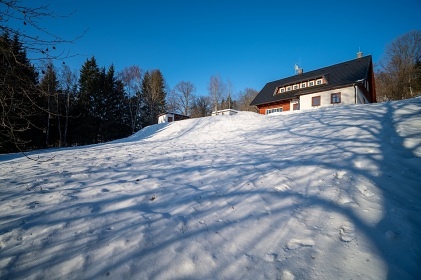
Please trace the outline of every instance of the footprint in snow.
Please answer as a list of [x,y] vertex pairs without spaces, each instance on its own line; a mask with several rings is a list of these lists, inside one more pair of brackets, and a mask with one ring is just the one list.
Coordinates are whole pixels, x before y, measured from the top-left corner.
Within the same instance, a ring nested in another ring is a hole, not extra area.
[[346,222],[343,223],[340,228],[340,240],[344,242],[351,242],[354,238],[355,240],[354,228],[353,224],[350,224],[352,223],[346,221]]
[[288,241],[287,245],[287,249],[292,250],[298,249],[304,247],[310,247],[314,246],[315,242],[311,239],[292,239]]

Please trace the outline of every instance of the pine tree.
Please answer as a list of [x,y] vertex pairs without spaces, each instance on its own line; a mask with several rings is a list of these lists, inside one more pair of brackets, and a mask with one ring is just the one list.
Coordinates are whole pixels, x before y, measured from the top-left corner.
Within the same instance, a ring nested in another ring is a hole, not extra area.
[[88,144],[97,143],[98,139],[99,125],[99,115],[101,114],[99,102],[101,102],[100,93],[100,81],[101,73],[94,57],[93,57],[85,62],[80,71],[79,86],[79,93],[77,99],[77,111],[75,112],[79,117],[75,124],[75,129],[74,131],[77,136],[75,140],[77,144]]
[[34,67],[30,62],[17,34],[11,39],[8,33],[3,33],[0,39],[0,136],[0,152],[9,152],[28,149],[33,144],[30,144],[34,130],[33,120],[40,112],[40,108],[36,102],[39,97],[37,87],[38,75]]

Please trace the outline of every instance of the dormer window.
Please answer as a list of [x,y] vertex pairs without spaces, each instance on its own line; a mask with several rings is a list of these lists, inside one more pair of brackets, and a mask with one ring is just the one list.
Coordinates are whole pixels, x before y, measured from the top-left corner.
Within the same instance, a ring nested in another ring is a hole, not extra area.
[[301,88],[305,88],[306,87],[306,83],[302,83],[301,86]]
[[314,86],[314,81],[309,81],[309,86]]
[[279,92],[282,93],[286,90],[284,88],[280,88]]
[[322,83],[322,79],[318,79],[316,82],[317,85],[321,85]]
[[287,91],[291,91],[292,90],[291,86],[288,86],[287,89]]
[[298,85],[294,85],[293,89],[294,87],[294,90],[296,90],[300,87]]

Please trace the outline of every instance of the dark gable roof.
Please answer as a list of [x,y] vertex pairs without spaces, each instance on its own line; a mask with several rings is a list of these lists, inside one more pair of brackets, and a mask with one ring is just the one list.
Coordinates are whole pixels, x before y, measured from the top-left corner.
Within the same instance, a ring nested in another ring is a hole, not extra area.
[[[352,85],[363,78],[367,80],[372,61],[371,55],[363,57],[341,63],[296,75],[267,83],[251,103],[250,105],[258,105],[291,99],[300,95],[329,90]],[[276,89],[281,86],[292,85],[302,81],[306,81],[324,76],[327,82],[326,84],[318,85],[277,94],[274,95]]]

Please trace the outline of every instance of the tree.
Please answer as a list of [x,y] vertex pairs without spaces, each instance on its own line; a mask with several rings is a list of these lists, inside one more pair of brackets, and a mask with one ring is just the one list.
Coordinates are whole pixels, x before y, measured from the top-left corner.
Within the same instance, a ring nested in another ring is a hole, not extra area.
[[78,81],[77,74],[71,71],[69,67],[65,63],[62,67],[59,77],[59,81],[62,92],[63,101],[64,109],[64,117],[65,119],[63,137],[62,142],[64,146],[68,146],[68,141],[69,121],[71,109],[75,109],[74,107],[77,94],[77,85]]
[[178,104],[178,108],[181,113],[188,116],[191,112],[191,108],[195,97],[193,93],[197,90],[196,89],[194,85],[190,82],[188,82],[182,81],[176,85],[174,89],[176,93],[176,99]]
[[39,91],[37,87],[38,75],[34,67],[30,62],[17,34],[11,39],[6,31],[0,38],[0,137],[0,150],[3,152],[10,152],[18,150],[22,151],[29,148],[28,144],[31,142],[31,136],[29,130],[35,127],[33,121],[36,116],[40,114],[41,108],[35,103],[38,99],[39,95]]
[[224,109],[233,109],[235,105],[234,103],[235,103],[233,99],[232,98],[234,91],[234,87],[231,81],[229,80],[228,79],[226,86],[226,92],[227,98],[223,107],[221,108]]
[[128,111],[130,126],[133,133],[137,131],[142,128],[141,122],[142,114],[142,109],[144,105],[141,94],[142,78],[142,69],[135,65],[128,67],[124,68],[122,72],[118,75],[124,85],[124,88],[128,95],[126,102],[126,107]]
[[421,53],[421,31],[412,31],[397,38],[390,44],[386,48],[385,54],[380,61],[380,70],[376,77],[377,87],[376,87],[378,98],[381,100],[398,100],[412,97],[420,93],[421,87],[420,69]]
[[213,110],[217,111],[219,106],[220,101],[224,94],[225,90],[225,86],[219,75],[214,75],[210,77],[210,79],[208,89],[211,102],[212,110]]
[[211,105],[210,98],[207,96],[199,96],[194,99],[193,105],[191,111],[191,118],[195,118],[204,117],[208,116],[211,110]]
[[43,108],[42,90],[38,85],[37,73],[27,57],[27,53],[31,53],[32,61],[40,61],[67,57],[68,53],[58,48],[59,44],[75,42],[73,41],[65,40],[50,32],[42,26],[42,19],[57,17],[54,13],[49,10],[47,5],[35,6],[26,6],[17,0],[0,0],[0,35],[2,36],[0,44],[1,74],[2,79],[0,83],[1,92],[0,149],[4,151],[26,150],[32,148],[40,148],[39,144],[35,144],[35,140],[43,138],[38,134],[40,126],[39,116],[45,114],[48,108]]
[[11,37],[18,36],[20,40],[25,46],[26,50],[32,54],[34,60],[45,60],[64,59],[69,55],[67,51],[58,47],[61,46],[72,43],[83,36],[83,33],[79,36],[70,40],[62,38],[56,34],[49,32],[47,28],[42,25],[44,19],[63,17],[67,15],[58,15],[49,9],[48,5],[42,5],[34,6],[27,5],[20,3],[26,1],[12,0],[0,0],[0,32],[9,34]]
[[165,111],[165,101],[166,97],[165,84],[164,79],[162,73],[158,70],[154,70],[150,72],[146,72],[143,78],[142,85],[142,93],[145,103],[147,110],[148,122],[147,124],[149,125],[157,123],[157,116],[161,113]]
[[62,140],[59,112],[59,104],[58,81],[55,69],[51,61],[49,61],[44,72],[44,75],[41,80],[40,85],[41,92],[47,104],[42,107],[46,108],[46,112],[44,113],[46,121],[46,126],[44,129],[46,135],[45,138],[45,143],[47,147],[50,145],[50,137],[51,123],[53,119],[57,119],[57,123],[59,136],[59,141],[61,144]]
[[77,132],[79,138],[78,143],[87,144],[107,141],[123,137],[128,135],[130,131],[130,123],[126,116],[127,108],[125,105],[127,102],[127,97],[124,90],[124,83],[116,77],[113,64],[106,71],[104,67],[99,68],[94,57],[85,62],[80,71],[78,103],[79,113]]
[[255,106],[250,106],[250,104],[258,94],[258,91],[255,90],[250,88],[247,88],[243,91],[239,92],[236,103],[236,109],[242,111],[248,111],[257,112],[257,110]]

